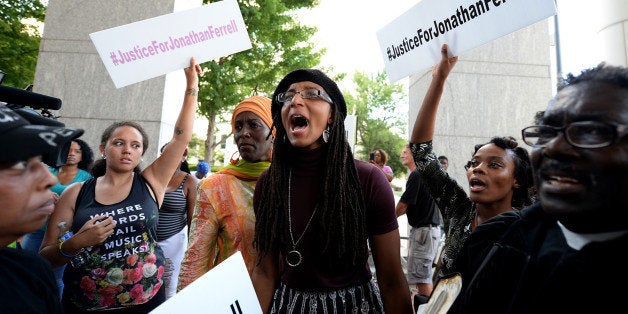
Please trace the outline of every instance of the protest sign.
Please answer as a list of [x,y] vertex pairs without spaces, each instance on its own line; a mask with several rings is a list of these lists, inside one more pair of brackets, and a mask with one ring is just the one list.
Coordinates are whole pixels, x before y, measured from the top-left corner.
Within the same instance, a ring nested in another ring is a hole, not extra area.
[[555,0],[423,0],[377,32],[377,36],[390,82],[395,82],[402,78],[418,72],[434,65],[440,60],[440,51],[443,43],[447,43],[452,57],[525,27],[556,14]]
[[162,75],[189,66],[190,57],[195,57],[198,64],[203,62],[252,48],[250,39],[236,0],[224,0],[196,8],[160,16],[92,33],[90,37],[115,85],[118,88]]
[[241,253],[238,251],[209,271],[150,312],[152,314],[191,313],[232,313],[239,314],[262,313],[262,311]]

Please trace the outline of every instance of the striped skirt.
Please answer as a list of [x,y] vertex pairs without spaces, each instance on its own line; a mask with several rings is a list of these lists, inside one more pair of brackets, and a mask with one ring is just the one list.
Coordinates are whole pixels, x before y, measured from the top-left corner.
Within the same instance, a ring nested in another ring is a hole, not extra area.
[[370,281],[364,284],[336,290],[324,291],[303,291],[290,288],[282,283],[274,292],[270,313],[332,313],[336,314],[345,313],[384,313],[383,306],[379,289],[372,278]]

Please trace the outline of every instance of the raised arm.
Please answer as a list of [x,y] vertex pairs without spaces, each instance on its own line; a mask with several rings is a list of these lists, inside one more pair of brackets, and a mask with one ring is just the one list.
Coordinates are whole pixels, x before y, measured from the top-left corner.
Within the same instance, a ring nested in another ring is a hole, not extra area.
[[437,110],[443,92],[446,79],[458,60],[458,56],[449,57],[447,45],[443,44],[441,51],[441,61],[432,69],[432,80],[424,98],[420,109],[417,115],[410,140],[411,143],[421,143],[429,141],[433,139],[434,130]]
[[184,69],[186,77],[186,86],[183,105],[180,112],[174,127],[173,137],[159,157],[143,171],[143,176],[150,182],[152,186],[159,195],[156,195],[159,204],[161,204],[168,183],[175,172],[178,168],[183,154],[192,137],[193,127],[197,102],[198,88],[198,77],[201,73],[201,69],[193,57],[190,60],[190,65]]

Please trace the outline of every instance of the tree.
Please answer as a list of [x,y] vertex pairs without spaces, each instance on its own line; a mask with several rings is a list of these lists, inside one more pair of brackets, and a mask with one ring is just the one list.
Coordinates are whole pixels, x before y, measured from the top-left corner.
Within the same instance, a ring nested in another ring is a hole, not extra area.
[[[204,74],[200,77],[199,104],[198,112],[209,120],[205,145],[204,159],[211,163],[213,150],[222,140],[214,142],[214,136],[217,120],[224,113],[230,110],[242,99],[255,95],[272,95],[276,83],[288,72],[297,68],[308,68],[319,64],[324,49],[316,50],[310,40],[317,28],[302,25],[293,19],[295,10],[311,8],[317,4],[317,0],[253,0],[249,1],[237,0],[252,43],[251,49],[202,64]],[[208,3],[213,1],[203,0]]]
[[404,167],[398,157],[403,147],[407,142],[407,136],[401,136],[406,133],[407,122],[406,124],[407,112],[399,109],[404,96],[402,84],[388,84],[385,71],[370,76],[361,72],[355,72],[353,78],[356,88],[356,95],[344,92],[349,112],[355,114],[357,122],[356,129],[357,136],[356,143],[358,148],[356,152],[356,158],[368,161],[368,154],[376,149],[383,149],[389,154],[388,165],[394,170],[395,176],[405,175]]
[[7,73],[3,81],[3,85],[11,86],[21,88],[25,87],[33,82],[41,37],[36,26],[28,21],[35,21],[43,23],[45,15],[45,6],[38,0],[0,0],[0,52],[0,71]]
[[204,152],[203,146],[204,144],[204,140],[200,138],[195,134],[192,134],[192,138],[189,143],[188,146],[188,152],[187,159],[190,163],[194,162],[197,162],[193,160],[203,160]]

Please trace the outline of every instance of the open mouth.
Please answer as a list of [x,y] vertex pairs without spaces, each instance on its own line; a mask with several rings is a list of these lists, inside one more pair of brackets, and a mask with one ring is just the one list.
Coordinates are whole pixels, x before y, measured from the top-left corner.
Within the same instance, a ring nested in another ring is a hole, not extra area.
[[576,166],[563,164],[556,162],[546,162],[540,168],[540,178],[542,183],[542,187],[548,191],[566,193],[579,191],[584,189],[591,184],[591,179],[586,174],[587,172]]
[[469,180],[469,186],[471,191],[478,191],[483,189],[486,188],[486,184],[482,181],[478,179],[472,178],[474,179]]
[[291,130],[294,131],[305,129],[309,124],[308,120],[303,116],[298,114],[291,116]]
[[545,181],[549,184],[553,185],[564,184],[578,184],[581,182],[575,178],[559,176],[551,175],[553,176],[548,176],[544,177]]

